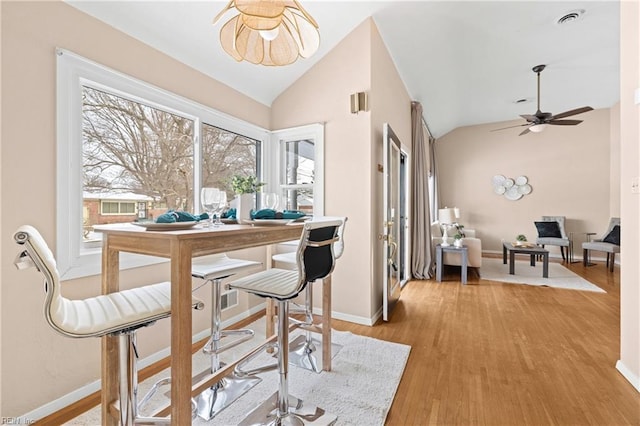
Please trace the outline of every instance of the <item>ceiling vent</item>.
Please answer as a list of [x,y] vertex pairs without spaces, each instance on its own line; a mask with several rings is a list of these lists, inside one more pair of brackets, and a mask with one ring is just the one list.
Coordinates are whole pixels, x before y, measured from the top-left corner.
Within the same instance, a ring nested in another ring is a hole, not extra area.
[[567,13],[560,17],[556,22],[559,25],[563,25],[575,22],[581,19],[585,12],[585,10],[579,9],[578,10],[574,10]]

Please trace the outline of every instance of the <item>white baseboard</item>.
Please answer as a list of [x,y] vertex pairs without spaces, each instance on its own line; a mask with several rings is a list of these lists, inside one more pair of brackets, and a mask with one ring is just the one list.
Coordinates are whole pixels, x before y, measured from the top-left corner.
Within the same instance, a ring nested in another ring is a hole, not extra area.
[[625,379],[629,381],[634,388],[640,393],[640,377],[636,375],[629,369],[623,364],[621,360],[618,360],[616,364],[616,368],[622,375]]
[[[17,422],[13,424],[29,424],[33,421],[50,415],[100,390],[101,388],[101,380],[96,380],[69,393],[57,399],[39,407],[19,417],[11,420]],[[265,309],[265,304],[262,303],[249,310],[228,319],[222,322],[223,329]],[[171,355],[168,347],[138,361],[139,368],[145,368]],[[199,332],[194,335],[192,339],[192,343],[198,342],[210,336],[210,330],[206,329]],[[19,421],[23,423],[16,423]]]
[[[341,312],[332,311],[332,318],[335,319],[349,322],[362,325],[371,326],[376,322],[380,315],[376,314],[373,318],[370,318],[341,313]],[[318,307],[313,309],[313,313],[316,315],[322,315],[322,309]]]

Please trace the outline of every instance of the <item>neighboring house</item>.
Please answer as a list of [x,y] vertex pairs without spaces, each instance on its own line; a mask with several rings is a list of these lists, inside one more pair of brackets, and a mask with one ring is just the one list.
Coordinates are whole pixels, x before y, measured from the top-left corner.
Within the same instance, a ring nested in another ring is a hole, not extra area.
[[83,226],[88,227],[100,224],[104,224],[128,222],[147,219],[154,214],[150,210],[153,206],[153,198],[144,195],[132,193],[123,193],[119,194],[107,193],[95,193],[83,192]]

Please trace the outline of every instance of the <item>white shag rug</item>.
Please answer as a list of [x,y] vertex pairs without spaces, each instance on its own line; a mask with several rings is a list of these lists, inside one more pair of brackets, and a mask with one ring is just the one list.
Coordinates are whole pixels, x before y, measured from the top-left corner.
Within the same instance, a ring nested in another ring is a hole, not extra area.
[[543,268],[542,261],[536,261],[536,267],[531,267],[529,261],[516,261],[515,268],[515,275],[509,275],[509,264],[503,264],[503,259],[483,258],[480,271],[481,279],[485,280],[498,281],[510,283],[552,287],[557,288],[588,291],[605,293],[605,291],[584,279],[558,263],[549,262],[549,278],[542,278],[542,272]]
[[[332,371],[316,373],[297,367],[289,366],[289,394],[324,409],[327,413],[337,415],[337,425],[383,425],[393,400],[410,352],[410,346],[332,330],[333,343],[343,346],[332,361]],[[208,422],[198,418],[194,419],[192,425],[237,425],[252,409],[271,396],[278,388],[278,373],[274,370],[259,375],[262,381]],[[264,317],[247,326],[255,331],[255,338],[220,354],[223,362],[248,351],[264,339]],[[64,425],[100,426],[100,407],[96,407]],[[144,415],[152,412],[153,408],[166,402],[168,386],[157,392],[144,410]],[[195,375],[207,369],[210,364],[209,357],[199,352],[193,357],[193,370]],[[144,395],[156,380],[171,375],[168,369],[142,382],[139,386],[139,395]],[[276,360],[269,354],[263,352],[246,368],[272,363]],[[290,334],[290,342],[303,331],[297,330]]]

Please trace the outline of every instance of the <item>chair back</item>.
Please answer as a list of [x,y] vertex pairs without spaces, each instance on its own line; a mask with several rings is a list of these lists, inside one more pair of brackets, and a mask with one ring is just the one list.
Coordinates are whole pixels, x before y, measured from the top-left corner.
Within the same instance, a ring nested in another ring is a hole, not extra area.
[[566,217],[564,216],[542,216],[542,221],[551,222],[556,222],[558,223],[561,234],[561,238],[566,239],[568,238],[565,228],[565,223]]
[[348,217],[339,217],[338,219],[342,220],[342,225],[338,229],[338,241],[334,243],[333,247],[335,259],[339,259],[342,255],[344,251],[344,232],[346,224]]
[[15,232],[14,236],[15,242],[25,248],[19,254],[14,262],[19,269],[24,269],[33,266],[44,275],[46,297],[44,305],[44,315],[48,323],[57,331],[67,336],[66,331],[59,327],[54,319],[54,313],[59,313],[64,311],[64,305],[60,290],[59,274],[56,263],[55,257],[42,236],[34,227],[27,225],[23,225]]
[[307,283],[324,278],[329,275],[333,271],[335,264],[334,244],[339,240],[338,232],[339,228],[344,226],[344,220],[339,218],[319,218],[304,223],[304,227],[296,254],[298,274],[299,279],[296,293],[302,291]]
[[608,227],[604,234],[602,235],[601,240],[604,240],[606,237],[613,229],[616,225],[620,226],[621,221],[619,217],[611,217],[610,220]]

